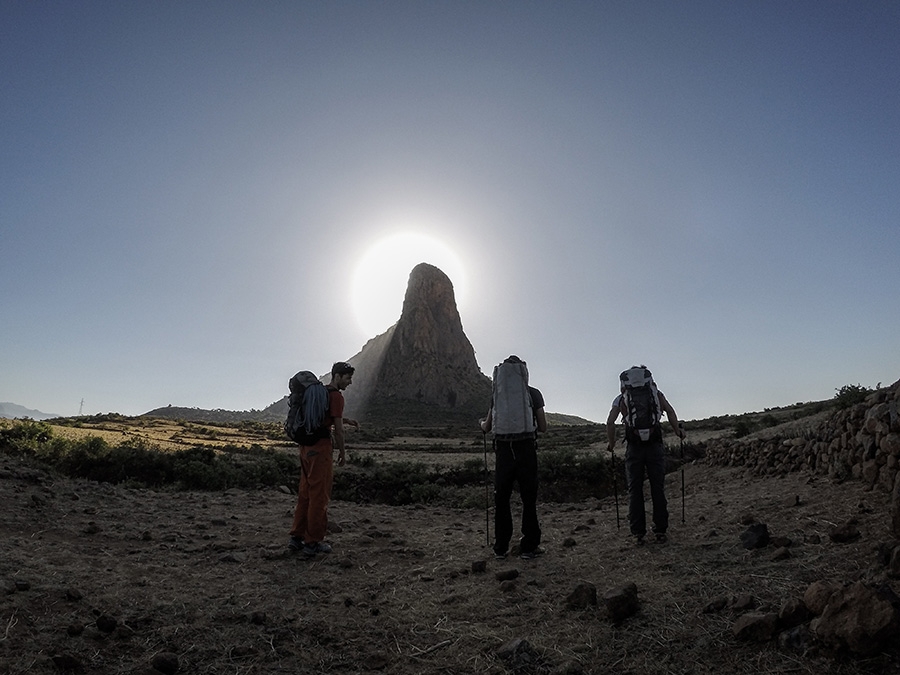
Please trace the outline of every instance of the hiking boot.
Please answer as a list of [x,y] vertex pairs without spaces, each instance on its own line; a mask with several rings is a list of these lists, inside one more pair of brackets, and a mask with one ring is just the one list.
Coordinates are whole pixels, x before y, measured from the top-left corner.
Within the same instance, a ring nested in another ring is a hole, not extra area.
[[509,552],[503,551],[505,552],[500,552],[494,551],[494,558],[497,560],[503,560],[507,559],[508,553]]
[[645,543],[644,535],[638,535],[635,542],[637,546],[643,546]]
[[288,550],[292,552],[298,552],[302,550],[304,546],[303,540],[299,537],[291,536],[288,545]]
[[314,543],[304,544],[302,550],[305,556],[314,556],[319,553],[331,553],[332,549],[331,545],[324,542],[318,542]]
[[667,541],[667,537],[666,533],[662,532],[658,532],[657,534],[656,532],[656,541],[659,543],[666,543]]
[[534,559],[543,553],[542,549],[537,548],[532,551],[524,551],[520,553],[520,558],[524,560],[530,560]]

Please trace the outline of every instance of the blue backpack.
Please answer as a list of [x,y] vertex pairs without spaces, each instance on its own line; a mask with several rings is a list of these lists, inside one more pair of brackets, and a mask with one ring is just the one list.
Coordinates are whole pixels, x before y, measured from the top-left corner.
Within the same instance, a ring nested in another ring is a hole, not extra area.
[[293,442],[303,445],[313,445],[319,440],[330,437],[330,427],[324,424],[328,409],[329,396],[325,385],[311,371],[299,371],[289,381],[289,411],[284,425],[285,433]]

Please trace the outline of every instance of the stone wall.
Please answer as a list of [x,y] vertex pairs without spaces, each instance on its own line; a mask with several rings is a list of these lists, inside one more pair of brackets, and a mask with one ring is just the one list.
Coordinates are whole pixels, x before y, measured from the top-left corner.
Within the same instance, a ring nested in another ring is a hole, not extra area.
[[790,472],[805,471],[826,476],[836,480],[855,479],[864,481],[868,488],[893,493],[895,530],[900,537],[900,433],[900,380],[890,386],[871,393],[864,402],[843,410],[838,410],[815,427],[809,428],[790,436],[776,434],[765,438],[719,439],[708,442],[706,449],[706,460],[709,464],[742,467],[755,475],[783,475]]

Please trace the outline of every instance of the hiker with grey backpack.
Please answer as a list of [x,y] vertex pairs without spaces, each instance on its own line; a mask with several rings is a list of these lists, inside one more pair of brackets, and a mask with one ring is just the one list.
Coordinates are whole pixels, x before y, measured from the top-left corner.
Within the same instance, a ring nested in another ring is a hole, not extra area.
[[479,422],[483,433],[493,432],[493,447],[495,455],[495,484],[494,488],[495,528],[494,554],[496,559],[506,559],[513,532],[513,525],[510,501],[514,484],[518,483],[522,506],[522,535],[519,548],[521,559],[530,560],[540,554],[541,531],[537,514],[538,475],[537,466],[537,434],[547,430],[543,396],[540,391],[528,384],[527,364],[516,356],[512,355],[493,369],[492,402],[486,417]]
[[636,537],[636,544],[642,545],[647,532],[644,492],[643,488],[645,475],[649,481],[652,504],[653,529],[657,542],[666,542],[669,515],[664,487],[665,475],[665,451],[661,421],[662,413],[666,414],[667,419],[678,437],[684,439],[684,432],[678,421],[675,410],[657,387],[649,370],[642,365],[633,367],[620,374],[620,394],[614,399],[607,421],[608,450],[613,453],[616,440],[615,424],[619,416],[623,416],[626,443],[625,468],[629,504],[628,513],[631,534]]

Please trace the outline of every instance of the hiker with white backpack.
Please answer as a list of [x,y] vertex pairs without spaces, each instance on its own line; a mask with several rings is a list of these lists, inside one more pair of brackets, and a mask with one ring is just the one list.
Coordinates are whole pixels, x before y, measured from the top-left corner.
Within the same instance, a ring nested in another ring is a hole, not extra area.
[[492,401],[486,417],[479,422],[483,433],[493,432],[493,444],[495,455],[495,486],[494,495],[495,517],[495,540],[493,548],[496,559],[506,559],[513,532],[513,525],[510,501],[514,483],[518,482],[522,506],[522,535],[519,548],[521,558],[527,560],[534,559],[540,552],[541,531],[537,514],[538,473],[537,468],[537,434],[547,430],[543,396],[539,390],[529,386],[527,364],[512,354],[494,369]]
[[657,542],[666,542],[669,516],[664,488],[665,474],[665,464],[661,417],[664,412],[676,435],[683,439],[685,434],[678,422],[675,410],[657,387],[649,370],[642,365],[633,367],[620,374],[620,394],[614,399],[607,421],[608,450],[612,454],[616,440],[615,422],[621,414],[625,425],[625,439],[626,443],[625,466],[627,487],[629,498],[629,522],[631,534],[636,537],[636,543],[642,546],[647,530],[643,485],[645,474],[649,482],[652,503],[653,527]]

